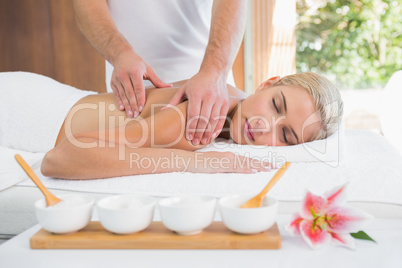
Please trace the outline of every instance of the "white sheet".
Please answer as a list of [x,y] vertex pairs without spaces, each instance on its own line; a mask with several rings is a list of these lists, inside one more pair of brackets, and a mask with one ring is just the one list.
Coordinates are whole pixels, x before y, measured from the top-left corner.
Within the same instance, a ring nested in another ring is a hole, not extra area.
[[36,174],[40,174],[40,165],[43,157],[46,153],[34,153],[13,149],[2,147],[0,147],[0,191],[6,189],[27,179],[28,179],[27,175],[17,163],[14,157],[15,154],[20,154],[29,165],[35,170]]
[[266,159],[275,165],[277,161],[280,164],[286,161],[294,163],[313,162],[325,162],[336,165],[343,158],[344,150],[344,139],[345,133],[344,126],[340,125],[337,131],[332,135],[326,139],[322,140],[318,140],[297,145],[291,146],[268,147],[266,146],[240,145],[228,140],[218,139],[208,146],[197,151],[230,151],[241,155],[258,158],[259,159]]
[[95,92],[80,90],[42,75],[26,72],[0,72],[0,90],[1,94],[0,103],[0,146],[33,152],[46,152],[53,148],[62,125],[68,113],[73,105],[82,98]]
[[[315,141],[293,146],[281,147],[254,146],[248,145],[239,145],[224,139],[218,139],[206,147],[198,151],[230,151],[244,156],[253,157],[276,164],[280,164],[286,161],[291,162],[326,162],[330,165],[336,165],[343,156],[344,146],[344,129],[342,125],[333,135],[324,140]],[[40,174],[40,162],[45,153],[31,153],[8,148],[0,147],[0,161],[6,168],[0,168],[0,191],[18,183],[24,179],[24,173],[15,161],[14,156],[17,153],[21,154],[24,159],[26,158],[27,163],[37,169],[37,173]],[[163,177],[169,177],[172,175],[166,174],[160,175],[149,175],[156,178]],[[83,182],[78,183],[83,185]],[[142,176],[135,176],[141,178]]]
[[[344,159],[337,164],[333,162],[329,164],[324,162],[304,163],[292,163],[291,167],[271,191],[271,195],[283,201],[297,201],[302,199],[307,188],[317,192],[323,192],[334,186],[349,181],[349,201],[374,202],[397,204],[402,205],[402,155],[383,137],[376,133],[368,131],[347,130],[345,134],[345,148]],[[157,196],[168,196],[180,194],[211,194],[218,197],[231,194],[244,193],[256,193],[268,182],[275,172],[263,172],[255,174],[246,174],[223,173],[215,174],[185,173],[176,172],[160,174],[141,175],[107,179],[81,181],[63,180],[40,177],[47,188],[55,189],[102,193],[139,193]],[[18,185],[33,186],[31,180],[26,180]],[[40,170],[36,169],[37,174]]]

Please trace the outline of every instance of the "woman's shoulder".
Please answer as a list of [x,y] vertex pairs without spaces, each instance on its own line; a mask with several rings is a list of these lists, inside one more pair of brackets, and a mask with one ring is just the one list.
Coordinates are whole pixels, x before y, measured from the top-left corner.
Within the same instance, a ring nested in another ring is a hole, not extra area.
[[[176,82],[172,84],[173,86],[169,88],[154,88],[154,87],[146,89],[146,95],[148,99],[151,96],[157,95],[163,97],[173,97],[174,95],[182,85],[184,85],[187,80],[183,80],[183,81]],[[228,90],[229,96],[242,98],[246,98],[247,94],[243,91],[231,85],[227,84],[227,88]]]
[[[184,81],[179,81],[172,84],[174,86],[167,88],[160,88],[150,87],[146,88],[145,92],[146,96],[146,101],[151,103],[158,104],[168,103],[182,85],[184,85],[187,80],[182,80]],[[111,103],[115,102],[113,93],[99,93],[101,94],[90,95],[82,99],[80,102],[91,102],[108,101]],[[243,91],[235,87],[228,84],[227,87],[229,96],[239,98],[246,98],[247,94]]]
[[170,88],[154,88],[146,89],[145,94],[146,92],[146,101],[151,103],[158,104],[169,103],[170,99],[175,95],[179,88],[180,87],[172,87]]
[[229,96],[233,97],[237,97],[241,99],[243,98],[247,98],[247,94],[243,91],[235,87],[228,84],[227,86],[229,94]]

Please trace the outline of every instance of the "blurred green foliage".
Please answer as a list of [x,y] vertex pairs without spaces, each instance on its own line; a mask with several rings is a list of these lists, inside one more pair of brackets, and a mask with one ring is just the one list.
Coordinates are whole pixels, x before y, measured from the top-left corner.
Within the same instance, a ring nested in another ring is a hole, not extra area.
[[333,81],[341,88],[372,88],[384,86],[392,74],[402,68],[402,0],[354,0],[350,1],[304,0],[297,0],[298,23],[296,30],[297,49],[296,60],[298,72],[312,71],[324,74]]

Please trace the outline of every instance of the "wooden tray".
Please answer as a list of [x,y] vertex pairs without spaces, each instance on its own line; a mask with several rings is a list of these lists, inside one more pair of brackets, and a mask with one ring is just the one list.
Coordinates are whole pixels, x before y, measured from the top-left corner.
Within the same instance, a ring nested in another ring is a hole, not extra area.
[[78,232],[72,234],[62,235],[53,234],[42,229],[35,234],[30,240],[30,247],[33,249],[279,249],[281,246],[281,238],[276,223],[268,230],[262,233],[253,235],[243,235],[235,233],[227,229],[222,222],[214,222],[199,234],[191,236],[182,236],[166,229],[161,222],[152,222],[150,226],[145,230],[138,233],[127,235],[119,235],[111,233],[104,229],[98,221],[94,221],[89,223],[87,227]]

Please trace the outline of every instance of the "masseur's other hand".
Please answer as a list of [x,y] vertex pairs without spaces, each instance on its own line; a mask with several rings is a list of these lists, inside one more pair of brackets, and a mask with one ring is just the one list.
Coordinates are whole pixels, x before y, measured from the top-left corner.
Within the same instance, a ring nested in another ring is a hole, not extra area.
[[186,130],[186,139],[192,141],[193,145],[206,144],[211,140],[217,137],[221,131],[225,121],[229,106],[229,97],[226,82],[226,76],[200,72],[194,76],[183,85],[173,97],[169,104],[172,105],[178,105],[183,99],[187,98],[189,102],[188,106]]
[[112,75],[111,86],[118,106],[120,110],[125,110],[128,117],[137,117],[141,112],[146,102],[144,85],[143,80],[150,80],[155,87],[170,87],[173,85],[164,83],[154,72],[152,68],[139,56],[133,50],[127,50],[121,53],[120,53],[116,61],[114,61],[114,70]]

